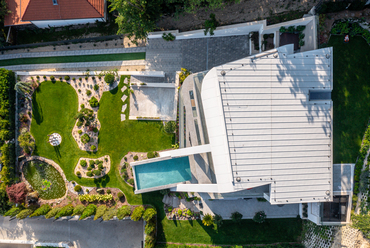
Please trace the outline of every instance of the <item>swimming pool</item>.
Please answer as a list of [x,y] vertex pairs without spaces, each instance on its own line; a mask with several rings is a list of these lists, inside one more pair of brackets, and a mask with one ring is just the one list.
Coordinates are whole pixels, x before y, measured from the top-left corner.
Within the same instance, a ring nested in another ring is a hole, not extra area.
[[187,181],[191,179],[191,174],[189,161],[189,157],[181,157],[177,158],[142,164],[135,166],[136,185],[138,190],[150,188],[183,182]]

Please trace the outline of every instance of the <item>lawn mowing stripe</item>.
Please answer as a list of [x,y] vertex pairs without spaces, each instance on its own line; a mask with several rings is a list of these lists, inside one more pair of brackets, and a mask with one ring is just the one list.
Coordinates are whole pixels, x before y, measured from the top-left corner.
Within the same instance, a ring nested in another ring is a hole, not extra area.
[[145,60],[145,52],[141,52],[139,53],[129,53],[107,54],[92,55],[76,56],[63,56],[49,57],[27,58],[10,59],[4,60],[0,60],[0,66],[20,65],[29,64],[44,64],[61,63],[84,62],[95,62],[116,61],[139,60]]

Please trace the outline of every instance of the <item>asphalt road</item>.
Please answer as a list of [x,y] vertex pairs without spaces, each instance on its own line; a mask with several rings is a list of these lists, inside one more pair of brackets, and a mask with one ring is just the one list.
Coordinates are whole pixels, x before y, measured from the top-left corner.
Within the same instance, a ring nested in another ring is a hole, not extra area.
[[115,248],[142,248],[143,234],[144,229],[142,220],[137,222],[129,220],[103,222],[90,220],[78,221],[55,221],[52,219],[29,219],[19,220],[15,219],[10,221],[10,217],[4,217],[0,216],[0,239],[7,240],[20,240],[46,242],[54,243],[61,242],[70,242],[77,248],[100,248],[104,247]]

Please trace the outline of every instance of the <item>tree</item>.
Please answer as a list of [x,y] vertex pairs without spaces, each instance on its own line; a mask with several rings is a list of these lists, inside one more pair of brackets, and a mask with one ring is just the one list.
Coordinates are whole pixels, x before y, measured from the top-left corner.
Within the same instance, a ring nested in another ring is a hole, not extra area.
[[149,32],[152,32],[156,27],[156,22],[159,18],[161,14],[161,8],[162,0],[112,0],[111,6],[111,11],[117,10],[118,14],[116,21],[118,25],[118,34],[127,34],[128,38],[130,38],[134,44],[138,44],[138,41],[141,40],[146,39]]
[[217,214],[216,214],[213,219],[214,220],[214,224],[216,224],[219,228],[223,223],[223,219],[221,215]]
[[32,82],[26,82],[20,81],[15,84],[15,88],[14,89],[20,94],[27,97],[30,97],[30,93],[33,89],[32,86]]
[[165,123],[164,129],[166,133],[174,133],[176,129],[176,122],[174,121],[169,121]]
[[209,214],[205,214],[202,221],[203,225],[208,226],[210,226],[214,224],[213,220],[213,216]]
[[35,147],[35,143],[32,138],[30,132],[24,132],[19,135],[18,139],[20,147],[23,149],[26,154],[30,154],[31,152],[32,149],[33,151]]
[[219,27],[219,24],[216,19],[215,16],[216,15],[212,13],[211,15],[210,13],[210,20],[206,20],[205,22],[205,26],[204,35],[207,35],[208,31],[209,32],[211,36],[215,34],[214,33],[213,31],[217,28],[218,25]]
[[8,197],[5,189],[0,189],[0,213],[2,216],[6,212],[11,208],[9,204],[9,199]]
[[266,217],[266,215],[264,211],[258,211],[260,212],[256,212],[254,217],[253,220],[254,221],[258,223],[263,223],[265,221]]
[[27,193],[26,188],[26,186],[24,182],[21,182],[21,183],[10,185],[12,186],[7,186],[6,191],[8,195],[9,201],[15,203],[23,203],[25,199]]
[[241,213],[237,212],[233,212],[231,215],[231,217],[232,221],[236,223],[240,223],[242,219],[243,215]]

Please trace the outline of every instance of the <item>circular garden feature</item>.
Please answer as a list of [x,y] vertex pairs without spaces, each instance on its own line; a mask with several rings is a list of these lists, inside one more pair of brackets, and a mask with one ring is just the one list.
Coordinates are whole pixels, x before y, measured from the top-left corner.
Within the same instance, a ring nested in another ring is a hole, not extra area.
[[66,192],[66,188],[65,183],[62,177],[58,171],[51,165],[47,163],[38,160],[34,160],[26,163],[23,167],[23,172],[26,179],[31,185],[34,190],[38,192],[41,199],[47,200],[60,198],[64,196]]

